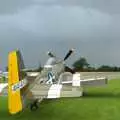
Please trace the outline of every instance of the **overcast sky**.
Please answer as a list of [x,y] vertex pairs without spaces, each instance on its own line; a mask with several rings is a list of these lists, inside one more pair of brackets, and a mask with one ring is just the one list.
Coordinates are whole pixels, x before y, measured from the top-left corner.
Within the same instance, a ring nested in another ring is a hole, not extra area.
[[19,48],[22,52],[25,62],[26,66],[33,67],[39,65],[39,60],[43,66],[44,62],[48,57],[46,54],[47,51],[50,50],[57,54],[57,56],[63,58],[65,54],[69,48],[75,48],[75,52],[68,61],[69,64],[76,60],[81,56],[86,57],[91,64],[94,65],[108,64],[109,65],[120,65],[120,6],[120,0],[0,0],[0,69],[3,69],[7,64],[7,56],[9,51]]

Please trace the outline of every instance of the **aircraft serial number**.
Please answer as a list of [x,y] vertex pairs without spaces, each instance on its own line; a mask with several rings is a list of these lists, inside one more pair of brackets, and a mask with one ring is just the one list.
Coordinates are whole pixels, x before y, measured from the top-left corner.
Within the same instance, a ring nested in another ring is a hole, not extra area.
[[12,91],[16,91],[21,89],[25,86],[27,85],[27,81],[28,80],[25,79],[21,80],[21,81],[17,83],[12,86]]

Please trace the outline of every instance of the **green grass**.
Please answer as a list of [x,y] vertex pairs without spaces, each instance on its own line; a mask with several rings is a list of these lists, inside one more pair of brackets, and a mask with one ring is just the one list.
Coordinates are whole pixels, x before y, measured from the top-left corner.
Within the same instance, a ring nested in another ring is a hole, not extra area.
[[120,118],[120,80],[110,80],[107,86],[94,88],[86,88],[85,91],[85,95],[84,97],[76,98],[68,98],[53,100],[45,100],[41,103],[39,108],[37,111],[33,112],[32,112],[28,109],[25,110],[25,111],[14,116],[9,115],[8,111],[7,110],[7,98],[2,97],[1,99],[0,97],[0,120],[43,120],[68,120],[66,119],[73,120],[119,120]]

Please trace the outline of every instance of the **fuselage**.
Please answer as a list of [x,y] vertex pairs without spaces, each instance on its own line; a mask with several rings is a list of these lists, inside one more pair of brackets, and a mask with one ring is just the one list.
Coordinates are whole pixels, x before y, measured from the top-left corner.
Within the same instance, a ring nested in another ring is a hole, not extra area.
[[65,69],[64,61],[59,61],[54,57],[50,57],[44,66],[43,70],[41,72],[41,80],[39,81],[43,81],[40,83],[44,82],[42,83],[47,83],[50,84],[48,83],[52,84],[52,82],[55,83],[57,83],[60,75],[62,73],[66,70]]

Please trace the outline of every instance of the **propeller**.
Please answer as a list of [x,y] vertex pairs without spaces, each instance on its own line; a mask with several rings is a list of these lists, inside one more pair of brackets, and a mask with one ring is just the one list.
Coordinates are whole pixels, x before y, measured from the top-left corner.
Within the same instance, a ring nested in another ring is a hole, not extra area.
[[64,58],[64,61],[68,59],[74,51],[74,49],[70,49]]

